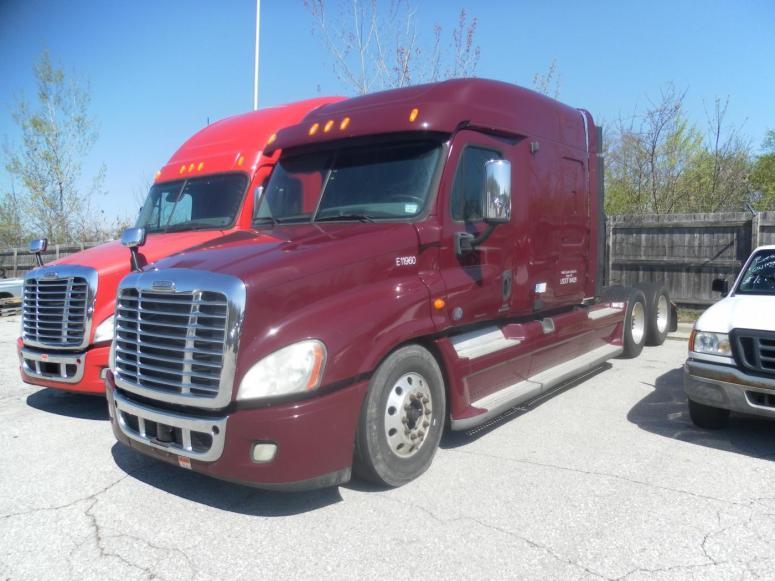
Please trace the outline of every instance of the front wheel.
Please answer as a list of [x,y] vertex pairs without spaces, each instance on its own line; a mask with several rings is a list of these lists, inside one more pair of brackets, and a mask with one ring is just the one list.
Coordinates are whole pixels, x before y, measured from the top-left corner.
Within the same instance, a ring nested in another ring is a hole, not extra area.
[[421,475],[430,465],[436,452],[443,430],[445,414],[445,392],[442,374],[436,359],[425,349],[416,344],[397,349],[380,364],[371,380],[361,411],[355,445],[354,471],[357,476],[381,485],[396,487],[407,483]]
[[688,402],[691,421],[698,427],[713,430],[723,428],[727,426],[729,421],[730,411],[726,409],[713,407],[690,400]]

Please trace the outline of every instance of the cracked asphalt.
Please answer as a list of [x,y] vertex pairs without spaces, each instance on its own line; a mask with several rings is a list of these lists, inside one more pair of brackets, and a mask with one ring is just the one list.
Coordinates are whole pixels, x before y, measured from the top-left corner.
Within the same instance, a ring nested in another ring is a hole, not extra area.
[[517,410],[491,426],[472,434],[447,434],[428,474],[398,490],[382,490],[356,482],[337,488],[297,495],[266,492],[218,481],[148,459],[114,443],[103,399],[28,387],[19,380],[15,351],[18,316],[0,320],[0,580],[77,579],[109,580],[308,579],[486,578],[591,580],[596,579],[773,579],[775,560],[775,446],[772,423],[734,415],[729,430],[714,433],[696,429],[690,423],[680,376],[687,343],[670,339],[660,348],[647,348],[638,360],[621,360],[529,410]]

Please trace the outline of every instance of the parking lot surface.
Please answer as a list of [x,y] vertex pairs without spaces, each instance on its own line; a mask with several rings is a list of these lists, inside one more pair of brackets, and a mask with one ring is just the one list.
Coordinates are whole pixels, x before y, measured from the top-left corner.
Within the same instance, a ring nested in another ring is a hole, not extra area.
[[430,470],[415,482],[393,491],[358,483],[323,491],[291,494],[273,493],[221,482],[146,458],[115,443],[103,399],[25,386],[19,379],[15,351],[18,317],[0,319],[0,580],[47,579],[373,579],[742,579],[773,578],[775,554],[775,446],[772,423],[734,415],[729,430],[709,433],[692,427],[681,387],[681,369],[687,343],[670,339],[660,348],[647,348],[638,360],[621,360],[529,410],[520,410],[474,434],[447,434]]

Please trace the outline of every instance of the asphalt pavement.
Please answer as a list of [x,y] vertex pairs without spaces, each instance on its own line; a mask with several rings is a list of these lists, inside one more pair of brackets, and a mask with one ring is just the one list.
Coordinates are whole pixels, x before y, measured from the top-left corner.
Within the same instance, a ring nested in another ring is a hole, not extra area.
[[664,579],[772,579],[775,562],[775,447],[772,422],[734,415],[729,430],[706,432],[691,426],[680,380],[687,342],[673,339],[633,360],[615,360],[606,368],[528,410],[516,410],[490,426],[471,434],[447,434],[430,470],[417,481],[392,491],[355,482],[338,488],[298,494],[271,493],[222,482],[146,458],[115,443],[103,399],[35,388],[20,382],[15,351],[18,317],[0,318],[0,580],[53,579],[136,580],[283,579]]

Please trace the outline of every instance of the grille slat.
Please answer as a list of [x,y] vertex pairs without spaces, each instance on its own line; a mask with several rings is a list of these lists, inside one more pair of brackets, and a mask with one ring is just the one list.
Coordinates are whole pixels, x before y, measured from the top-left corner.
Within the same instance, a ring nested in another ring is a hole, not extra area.
[[[124,288],[119,291],[116,313],[115,365],[117,380],[127,385],[169,393],[212,399],[218,395],[224,361],[225,340],[228,316],[228,303],[223,293],[201,291],[164,293],[134,288]],[[209,348],[200,348],[203,343]]]
[[56,278],[46,278],[48,271],[41,271],[39,277],[29,276],[25,281],[23,294],[22,317],[23,341],[28,344],[56,348],[76,348],[83,347],[90,313],[88,308],[90,284],[86,277],[78,276],[64,276]]

